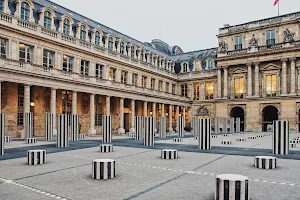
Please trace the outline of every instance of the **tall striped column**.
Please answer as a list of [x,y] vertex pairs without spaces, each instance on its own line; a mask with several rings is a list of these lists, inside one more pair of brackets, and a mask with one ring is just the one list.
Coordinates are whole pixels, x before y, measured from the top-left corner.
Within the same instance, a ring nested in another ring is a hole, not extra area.
[[69,119],[68,121],[69,117],[67,114],[62,114],[58,115],[58,125],[57,142],[57,146],[58,148],[62,148],[69,147],[69,140],[68,136],[69,130],[69,123],[68,125]]
[[144,134],[145,132],[144,139],[144,145],[147,146],[153,146],[154,144],[154,121],[153,117],[144,117]]
[[230,133],[234,133],[235,132],[234,127],[235,119],[234,118],[230,118]]
[[282,120],[278,120],[273,122],[273,141],[272,139],[273,154],[278,154],[285,155],[289,154],[289,121]]
[[227,118],[223,118],[223,130],[222,128],[224,134],[225,132],[225,135],[228,131],[227,130],[227,121],[228,123]]
[[241,127],[240,124],[241,126],[241,122],[240,118],[236,118],[236,132],[239,133],[241,132],[240,127]]
[[198,138],[198,148],[201,149],[211,149],[211,119],[196,119],[196,124],[197,122],[196,129],[198,132],[199,137]]
[[53,140],[54,126],[54,114],[52,113],[47,113],[45,117],[45,140],[47,141],[51,141]]
[[215,134],[219,134],[219,120],[220,119],[216,118],[214,120],[214,130]]
[[197,122],[198,118],[196,117],[194,117],[193,120],[192,128],[193,130],[193,135],[194,137],[198,136],[199,132],[197,128]]
[[4,155],[4,142],[5,144],[4,137],[5,133],[4,118],[4,113],[0,113],[0,155]]
[[25,113],[25,125],[24,123],[25,129],[25,139],[28,138],[32,138],[33,136],[33,113],[31,112],[27,112],[29,113]]
[[178,119],[178,137],[184,137],[184,117],[183,116],[179,116]]
[[110,116],[103,116],[102,119],[102,139],[103,137],[102,142],[105,143],[111,143],[112,141],[112,117]]
[[143,123],[143,117],[141,116],[136,116],[135,119],[135,132],[136,132],[135,136],[135,140],[142,140],[143,128],[142,124],[143,125],[142,121]]
[[72,141],[79,141],[79,134],[80,130],[79,119],[79,115],[77,114],[71,114],[71,131]]
[[159,138],[166,138],[166,117],[162,116],[160,117],[159,126]]

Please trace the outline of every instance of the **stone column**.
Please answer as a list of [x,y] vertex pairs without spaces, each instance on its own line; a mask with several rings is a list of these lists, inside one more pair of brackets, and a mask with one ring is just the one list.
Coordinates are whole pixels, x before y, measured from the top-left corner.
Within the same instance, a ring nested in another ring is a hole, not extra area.
[[248,89],[247,87],[248,94],[248,98],[252,97],[252,63],[248,63],[250,64],[247,64],[248,70],[248,78],[247,76],[248,84]]
[[95,124],[95,96],[94,94],[90,94],[90,124],[89,135],[96,135]]
[[295,72],[296,68],[295,70],[296,64],[296,58],[292,58],[290,59],[291,65],[291,88],[290,95],[296,95],[296,70]]
[[120,98],[120,128],[118,129],[118,133],[119,135],[124,134],[125,134],[124,123],[124,98]]
[[178,124],[179,120],[178,122],[179,118],[179,106],[176,106],[176,113],[175,117],[176,121],[176,131],[180,130],[179,129]]
[[228,67],[224,67],[224,97],[222,98],[227,99],[228,97]]
[[152,106],[152,115],[154,119],[154,124],[155,134],[157,132],[156,125],[157,120],[156,119],[156,103],[153,103]]
[[77,93],[78,92],[74,91],[72,93],[72,114],[77,114]]
[[172,105],[169,105],[169,132],[171,133],[173,131],[172,124]]
[[143,115],[144,117],[148,116],[147,112],[148,114],[147,110],[147,106],[148,102],[146,101],[144,101]]
[[[1,88],[2,86],[0,81],[0,114],[2,111],[1,107],[2,103],[2,100],[1,102],[2,96],[1,98],[2,94],[2,89]],[[1,144],[0,143],[0,145],[1,145]],[[0,153],[0,155],[1,155],[1,154]]]
[[110,96],[106,96],[106,115],[109,116],[110,114]]
[[53,135],[56,136],[57,134],[56,119],[57,119],[56,114],[56,89],[51,88],[51,95],[50,110],[54,117],[53,118]]
[[186,116],[186,107],[184,106],[181,108],[183,109],[183,113],[184,123],[183,124],[185,128]]
[[24,113],[29,113],[30,111],[30,86],[26,85],[24,87]]
[[283,59],[281,60],[282,62],[282,73],[281,71],[282,75],[281,73],[282,81],[282,91],[281,95],[284,96],[288,95],[287,94],[287,79],[286,81],[287,75],[287,59]]
[[131,100],[131,126],[130,131],[131,133],[135,133],[135,100]]
[[165,116],[165,108],[164,110],[165,105],[163,104],[161,104],[161,116]]
[[221,81],[221,70],[219,67],[218,69],[217,76],[218,82],[217,86],[218,84],[217,91],[217,98],[222,98],[222,93],[221,84],[222,86]]
[[255,97],[259,97],[259,63],[257,63],[259,62],[255,63]]

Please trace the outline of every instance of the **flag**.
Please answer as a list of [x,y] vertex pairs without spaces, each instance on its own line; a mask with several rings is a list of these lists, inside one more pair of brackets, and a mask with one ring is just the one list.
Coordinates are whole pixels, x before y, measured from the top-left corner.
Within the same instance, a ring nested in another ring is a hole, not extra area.
[[272,6],[278,5],[276,4],[280,1],[279,0],[275,0],[274,3],[275,4]]

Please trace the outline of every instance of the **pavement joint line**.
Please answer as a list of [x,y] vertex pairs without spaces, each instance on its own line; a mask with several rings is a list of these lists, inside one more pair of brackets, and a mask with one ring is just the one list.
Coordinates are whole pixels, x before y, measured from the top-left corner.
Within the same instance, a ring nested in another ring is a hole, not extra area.
[[72,200],[69,198],[63,197],[59,195],[48,192],[38,189],[34,187],[29,186],[24,184],[19,183],[13,180],[9,180],[5,178],[1,177],[0,176],[0,180],[1,180],[5,183],[12,185],[14,185],[27,190],[37,193],[42,195],[51,197],[52,198],[66,200]]

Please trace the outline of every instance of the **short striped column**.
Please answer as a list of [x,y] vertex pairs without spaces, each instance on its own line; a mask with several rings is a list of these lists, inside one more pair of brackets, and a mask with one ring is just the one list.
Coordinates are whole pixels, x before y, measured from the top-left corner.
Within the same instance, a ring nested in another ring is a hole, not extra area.
[[47,113],[45,117],[45,140],[47,141],[51,141],[53,140],[54,126],[53,124],[54,120],[54,114],[52,113]]
[[60,148],[64,148],[69,147],[69,140],[68,135],[69,131],[68,116],[67,114],[60,114],[59,116],[58,114],[58,118],[57,122],[58,126],[57,135],[57,147]]
[[235,119],[231,117],[230,120],[230,133],[234,133],[235,131],[234,127],[235,121]]
[[102,153],[106,153],[113,152],[113,145],[111,144],[100,144],[99,149],[100,152]]
[[161,115],[159,122],[159,138],[166,138],[166,117],[162,116]]
[[161,158],[163,159],[170,160],[177,159],[178,157],[178,151],[174,149],[164,149],[162,150],[161,151]]
[[197,126],[196,124],[196,129],[198,132],[199,137],[198,138],[198,148],[201,149],[211,149],[211,119],[207,119],[203,118],[205,119],[196,119]]
[[214,138],[218,138],[218,136],[217,135],[213,135],[210,137]]
[[30,165],[38,165],[45,164],[47,162],[46,159],[46,150],[28,150],[27,153],[27,164]]
[[277,159],[276,157],[266,156],[255,156],[254,159],[254,165],[256,168],[265,169],[273,169],[277,168]]
[[220,174],[222,175],[217,175],[216,180],[216,191],[215,200],[250,200],[249,183],[249,178],[241,175],[231,174]]
[[143,117],[141,116],[136,116],[135,119],[135,140],[142,140],[143,128]]
[[272,140],[273,154],[278,154],[285,155],[289,154],[289,121],[282,120],[278,120],[273,122],[273,138]]
[[247,138],[253,140],[256,139],[258,138],[255,136],[250,136]]
[[182,138],[173,138],[173,142],[182,142],[183,141]]
[[0,155],[4,155],[4,144],[6,141],[5,132],[4,119],[5,121],[4,117],[4,113],[0,113]]
[[258,135],[255,137],[259,138],[263,138],[265,136],[263,135]]
[[35,144],[36,142],[36,138],[26,138],[25,141],[26,144]]
[[102,179],[111,179],[115,177],[116,176],[115,169],[115,160],[111,159],[94,159],[92,165],[92,178],[95,179],[101,180]]
[[136,134],[131,132],[129,134],[130,139],[131,138],[135,138],[136,136]]
[[72,135],[71,141],[79,141],[79,134],[80,130],[79,119],[79,115],[77,114],[72,114],[71,117],[71,137]]
[[185,120],[183,116],[179,116],[178,121],[178,137],[184,137],[184,133],[185,135],[184,130],[184,122]]
[[144,145],[147,146],[153,146],[154,144],[154,121],[153,117],[144,117]]
[[24,122],[25,134],[25,138],[32,138],[33,136],[33,113],[31,112],[27,113],[25,113],[24,116],[25,117],[24,120],[25,124]]
[[79,140],[81,140],[85,139],[85,134],[79,134]]
[[297,146],[297,144],[295,143],[290,143],[289,146],[291,148],[296,148]]
[[239,133],[241,132],[240,128],[241,126],[241,122],[240,118],[236,118],[236,132]]
[[230,140],[223,140],[222,139],[221,144],[226,145],[231,145],[232,143],[232,141]]
[[237,138],[237,141],[240,142],[245,142],[246,140],[246,138]]
[[220,119],[216,118],[214,120],[214,132],[215,134],[219,134],[219,120]]
[[111,143],[112,141],[112,118],[109,114],[108,116],[103,116],[102,119],[102,142],[105,143]]
[[5,143],[9,143],[12,142],[12,137],[10,136],[4,136],[4,141]]

